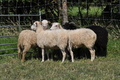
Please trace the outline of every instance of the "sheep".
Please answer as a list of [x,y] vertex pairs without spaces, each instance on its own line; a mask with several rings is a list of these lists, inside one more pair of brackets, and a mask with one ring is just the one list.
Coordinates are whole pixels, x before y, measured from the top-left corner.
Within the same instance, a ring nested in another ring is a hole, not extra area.
[[61,23],[55,22],[53,24],[52,22],[52,27],[50,28],[51,30],[60,29],[72,30],[77,29],[77,28],[74,22],[67,22],[63,25],[64,27],[64,28],[59,24]]
[[85,27],[91,29],[92,30],[96,33],[97,37],[96,44],[95,42],[96,54],[98,56],[105,56],[106,58],[107,54],[107,49],[108,37],[108,33],[106,29],[100,26],[88,26],[90,27]]
[[64,29],[71,30],[77,29],[76,24],[73,22],[65,22],[67,23],[63,24]]
[[34,50],[35,53],[36,51],[37,43],[36,42],[37,40],[35,31],[29,30],[25,30],[21,31],[21,33],[19,35],[17,47],[18,47],[18,58],[20,59],[21,52],[23,49],[22,56],[22,60],[20,61],[24,62],[25,56],[27,51],[31,48],[35,49]]
[[66,49],[68,45],[67,41],[68,43],[68,39],[67,30],[62,29],[54,30],[43,30],[41,23],[39,21],[35,21],[31,27],[31,29],[36,30],[37,41],[37,45],[42,49],[42,62],[44,62],[44,49],[48,48],[49,50],[49,48],[52,49],[58,49],[58,47],[61,51],[63,56],[62,59],[62,64],[64,62],[66,55],[65,49]]
[[[68,46],[69,46],[68,49],[69,49],[72,60],[73,63],[74,61],[72,48],[78,48],[82,46],[86,46],[89,50],[91,55],[91,60],[92,62],[95,58],[95,52],[94,45],[96,41],[97,36],[96,35],[92,30],[84,28],[79,28],[81,29],[69,30],[68,31],[68,37],[69,35]],[[57,29],[55,28],[61,25],[56,25],[59,23],[54,23],[50,29]]]
[[48,28],[48,24],[51,22],[47,20],[42,20],[41,23],[42,25],[44,30],[46,30]]
[[[37,40],[35,31],[29,30],[24,30],[22,31],[21,31],[20,35],[19,33],[17,48],[18,46],[18,57],[20,60],[21,51],[22,53],[22,58],[21,62],[24,62],[25,56],[27,51],[31,48],[33,48],[35,53],[36,53],[36,49],[37,47],[39,52],[40,48],[38,48],[37,44]],[[46,30],[48,26],[49,21],[45,20],[42,20],[44,21],[41,21],[42,25],[44,26],[43,29]],[[23,53],[22,51],[23,49]],[[39,56],[39,55],[38,54],[38,56]]]
[[[97,37],[97,39],[95,43],[96,55],[97,56],[105,56],[106,58],[107,54],[107,49],[108,37],[108,33],[106,29],[100,26],[96,26],[95,25],[91,26],[85,27],[91,29],[92,30],[96,33]],[[76,24],[75,26],[74,22],[67,22],[64,24],[64,28],[67,29],[73,29],[73,26],[75,30],[76,28]]]
[[[95,26],[94,24],[93,26],[89,26],[85,28],[88,28],[94,31],[96,34],[97,35],[97,39],[95,43],[96,56],[105,56],[106,57],[107,54],[108,33],[106,29],[100,26]],[[67,22],[64,24],[64,29],[70,29],[71,31],[72,29],[76,29],[77,28],[74,22]],[[79,50],[76,50],[77,53]],[[55,29],[59,29],[59,27]],[[54,30],[55,28],[53,27]],[[61,29],[61,28],[60,28]]]
[[63,29],[61,25],[59,24],[61,23],[55,22],[53,23],[52,24],[52,25],[50,29],[50,30]]
[[[92,62],[95,58],[95,52],[94,45],[96,41],[97,36],[96,35],[92,30],[84,28],[79,28],[81,29],[70,30],[68,34],[69,34],[69,44],[70,54],[73,55],[72,47],[73,48],[78,48],[82,46],[86,46],[84,47],[88,48],[89,51],[91,55],[91,60]],[[74,59],[72,59],[72,62],[74,62]]]

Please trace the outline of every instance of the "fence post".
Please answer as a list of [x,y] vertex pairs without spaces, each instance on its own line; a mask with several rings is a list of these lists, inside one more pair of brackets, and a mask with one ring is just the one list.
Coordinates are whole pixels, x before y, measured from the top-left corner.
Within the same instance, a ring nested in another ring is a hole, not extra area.
[[41,22],[41,11],[39,9],[39,19]]
[[21,30],[20,25],[20,15],[18,15],[18,24],[19,34]]

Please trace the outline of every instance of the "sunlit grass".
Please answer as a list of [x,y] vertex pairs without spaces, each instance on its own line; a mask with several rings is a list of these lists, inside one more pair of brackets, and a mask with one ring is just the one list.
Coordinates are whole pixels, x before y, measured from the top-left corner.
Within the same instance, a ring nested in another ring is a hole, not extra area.
[[82,80],[86,79],[87,80],[99,80],[104,79],[104,80],[108,79],[111,80],[115,80],[119,79],[120,75],[119,66],[120,68],[119,60],[120,62],[120,60],[112,58],[98,58],[93,62],[92,63],[89,59],[85,59],[77,60],[73,63],[66,60],[65,62],[61,64],[61,61],[46,61],[42,63],[38,60],[34,59],[29,60],[23,63],[19,62],[21,61],[15,58],[11,58],[11,60],[7,62],[0,64],[0,68],[2,69],[0,72],[1,80],[5,80],[7,79],[11,80],[19,78],[20,79],[29,80],[27,79],[33,80],[31,79],[40,80],[42,79],[47,80],[65,80],[78,80],[80,77]]
[[[95,17],[93,16],[97,17],[101,16],[102,12],[104,8],[105,7],[89,7],[88,12],[87,14],[87,9],[85,8],[80,8],[80,12],[81,12],[83,17],[87,17],[85,16],[89,17]],[[68,9],[68,14],[74,16],[78,16],[79,9],[77,8],[79,7],[74,7],[70,9]],[[87,15],[88,13],[88,16]]]

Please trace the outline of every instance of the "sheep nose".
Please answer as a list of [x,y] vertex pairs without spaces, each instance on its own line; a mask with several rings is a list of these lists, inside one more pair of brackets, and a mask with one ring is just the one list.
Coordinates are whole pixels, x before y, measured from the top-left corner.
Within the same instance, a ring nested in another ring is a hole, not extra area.
[[44,29],[48,28],[46,27],[48,26],[43,26]]

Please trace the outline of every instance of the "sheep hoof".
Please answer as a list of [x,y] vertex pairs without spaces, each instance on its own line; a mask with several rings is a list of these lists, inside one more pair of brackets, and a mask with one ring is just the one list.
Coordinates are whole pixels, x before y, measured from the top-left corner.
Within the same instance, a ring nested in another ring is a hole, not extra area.
[[92,59],[91,61],[93,61]]
[[40,61],[43,62],[45,61]]

